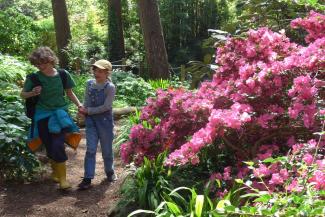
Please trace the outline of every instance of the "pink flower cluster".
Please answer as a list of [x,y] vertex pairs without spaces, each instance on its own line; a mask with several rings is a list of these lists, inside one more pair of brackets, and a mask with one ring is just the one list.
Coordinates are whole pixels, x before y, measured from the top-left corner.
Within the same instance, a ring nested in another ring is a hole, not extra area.
[[311,140],[305,144],[297,144],[292,147],[300,147],[291,153],[293,154],[287,156],[288,161],[288,165],[284,164],[280,164],[277,162],[269,165],[260,163],[258,167],[253,170],[255,178],[263,179],[264,183],[265,183],[267,188],[272,191],[280,191],[284,188],[289,191],[300,191],[304,188],[302,187],[303,181],[307,176],[309,183],[313,183],[316,189],[321,190],[325,190],[325,172],[324,167],[325,161],[324,157],[322,153],[325,149],[325,143],[321,142],[319,145],[318,153],[319,154],[315,155],[316,148],[316,144],[315,140]]
[[289,117],[295,119],[297,119],[299,114],[302,113],[302,119],[304,123],[304,125],[308,128],[313,126],[314,122],[314,116],[315,116],[317,112],[316,101],[316,97],[315,97],[318,91],[318,90],[315,84],[315,80],[310,79],[310,75],[305,75],[307,76],[300,76],[294,79],[294,83],[292,87],[288,92],[288,95],[292,98],[293,98],[292,102],[292,106],[288,108]]
[[[221,148],[231,149],[238,160],[233,166],[238,166],[243,159],[258,159],[262,160],[272,155],[289,150],[286,143],[289,138],[313,137],[311,129],[318,129],[321,122],[318,115],[323,110],[319,103],[322,96],[325,65],[325,37],[317,27],[324,25],[325,20],[324,15],[311,12],[309,18],[293,20],[293,26],[298,26],[306,28],[310,35],[309,44],[305,47],[293,43],[282,33],[277,33],[265,28],[248,31],[245,38],[231,38],[221,47],[217,49],[216,62],[219,66],[211,82],[204,82],[196,92],[179,89],[170,89],[166,91],[158,91],[156,98],[148,99],[147,104],[142,111],[141,124],[133,127],[130,137],[130,141],[122,145],[121,150],[122,159],[126,162],[134,161],[139,165],[142,161],[144,155],[152,159],[167,148],[171,153],[165,163],[169,165],[196,164],[200,161],[198,154],[203,147],[209,144],[216,145]],[[272,173],[274,177],[269,174],[271,185],[275,186],[286,180],[286,172],[277,167]],[[245,166],[231,172],[244,177],[248,172]],[[255,174],[264,174],[268,171],[260,164],[260,170]],[[151,127],[144,127],[146,121]],[[291,140],[290,147],[294,144]]]
[[[322,78],[321,73],[324,69],[325,45],[325,38],[318,39],[307,47],[302,47],[290,42],[284,35],[270,31],[266,27],[258,30],[250,30],[247,34],[247,39],[232,38],[222,47],[218,48],[216,61],[220,67],[214,76],[213,81],[205,84],[197,91],[200,96],[209,93],[207,97],[216,96],[213,102],[214,108],[211,112],[208,122],[205,127],[194,134],[191,140],[186,143],[179,149],[170,154],[166,164],[172,165],[198,162],[197,156],[198,150],[207,144],[211,144],[218,137],[227,138],[237,145],[237,150],[242,148],[239,138],[234,139],[234,130],[241,135],[245,129],[254,127],[254,131],[247,130],[251,138],[242,142],[254,144],[259,139],[278,131],[275,135],[280,144],[286,139],[298,133],[296,129],[303,127],[310,128],[319,126],[320,121],[316,117],[319,107],[315,104],[320,98],[320,80],[315,76],[315,72],[321,72],[317,75]],[[235,104],[248,106],[249,110],[241,114],[235,108]],[[254,149],[246,151],[251,154],[247,157],[255,158]],[[288,135],[283,136],[282,130],[286,130]],[[224,104],[218,104],[221,98]],[[230,99],[229,101],[223,99]]]
[[[306,181],[318,190],[325,190],[325,160],[323,154],[325,150],[325,142],[320,142],[318,148],[315,140],[311,140],[307,143],[303,144],[296,144],[292,146],[300,148],[293,151],[282,160],[272,163],[266,163],[260,160],[263,159],[255,159],[256,164],[253,168],[243,164],[237,165],[237,167],[233,169],[229,166],[225,168],[223,173],[213,173],[210,178],[210,182],[216,179],[224,183],[222,186],[231,186],[235,179],[238,178],[252,181],[251,182],[251,186],[260,190],[274,192],[284,191],[295,192],[299,192],[306,188]],[[273,154],[268,157],[273,157],[277,156],[278,149],[276,145],[272,145],[274,150]],[[238,171],[237,175],[231,175]],[[319,153],[315,154],[317,148]],[[262,154],[265,150],[261,150]]]
[[[144,156],[152,159],[162,152],[167,149],[172,151],[184,144],[188,138],[190,136],[200,129],[207,123],[209,115],[212,109],[212,103],[208,100],[203,98],[199,99],[198,98],[194,99],[194,93],[180,89],[170,89],[166,91],[158,90],[157,93],[157,98],[149,98],[147,102],[148,104],[142,111],[140,119],[142,124],[135,125],[131,130],[130,139],[128,142],[121,145],[121,157],[126,162],[135,161],[136,164],[141,164]],[[150,127],[144,128],[144,122],[150,125]],[[196,103],[192,104],[194,100]]]
[[325,15],[318,13],[314,11],[310,11],[310,13],[307,19],[298,18],[291,22],[291,27],[294,28],[298,28],[300,27],[306,30],[308,33],[307,37],[305,39],[307,43],[313,42],[314,41],[319,38],[325,37]]

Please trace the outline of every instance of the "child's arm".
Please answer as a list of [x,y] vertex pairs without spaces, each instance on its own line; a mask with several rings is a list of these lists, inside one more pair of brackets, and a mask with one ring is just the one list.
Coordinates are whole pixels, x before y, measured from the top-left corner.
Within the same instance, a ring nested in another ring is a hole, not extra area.
[[68,97],[78,108],[82,106],[82,105],[79,100],[74,93],[72,89],[66,89],[65,91]]
[[41,86],[37,86],[33,87],[33,83],[31,79],[27,75],[27,77],[24,83],[24,86],[20,94],[20,96],[24,99],[25,99],[35,96],[39,95],[41,92],[42,88]]
[[88,80],[86,86],[84,94],[84,102],[83,106],[82,106],[78,108],[78,112],[83,115],[87,115],[87,108],[89,105],[89,98],[88,93],[89,87],[91,84],[91,80]]
[[20,96],[24,99],[25,99],[35,96],[39,95],[41,92],[42,87],[41,86],[37,86],[35,87],[30,91],[26,91],[22,90],[20,94]]
[[115,94],[115,87],[111,82],[110,84],[105,90],[107,95],[105,101],[103,105],[95,107],[86,107],[87,113],[88,115],[99,114],[107,111],[112,109],[112,106]]
[[89,105],[90,101],[88,93],[89,89],[89,88],[91,85],[92,81],[90,80],[88,80],[86,84],[86,86],[84,94],[84,101],[83,105],[86,109]]

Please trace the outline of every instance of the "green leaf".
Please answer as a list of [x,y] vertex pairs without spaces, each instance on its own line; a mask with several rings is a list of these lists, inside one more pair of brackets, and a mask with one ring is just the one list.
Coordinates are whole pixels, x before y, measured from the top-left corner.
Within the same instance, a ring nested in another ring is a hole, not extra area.
[[169,194],[172,195],[173,195],[173,193],[178,191],[181,190],[187,190],[191,191],[191,189],[187,187],[179,187],[175,189]]
[[226,206],[232,205],[231,204],[229,200],[220,200],[218,203],[216,208],[219,209],[223,210],[225,207]]
[[174,203],[170,202],[166,202],[166,203],[168,207],[174,214],[178,216],[179,214],[180,216],[181,212],[178,206]]
[[201,217],[203,207],[204,201],[204,195],[197,195],[196,199],[195,208],[195,213],[196,217]]
[[236,207],[232,205],[228,205],[230,206],[226,206],[224,209],[229,212],[235,212],[236,211]]
[[271,211],[267,209],[262,209],[261,211],[263,216],[271,216],[272,215],[273,216]]
[[241,195],[240,198],[253,197],[257,197],[261,195],[257,193],[247,193],[249,194]]
[[314,209],[313,209],[311,213],[312,214],[316,216],[317,215],[321,215],[325,213],[325,207],[319,207]]
[[256,208],[258,207],[250,207],[249,212],[249,213],[254,214],[256,214],[258,209]]
[[254,200],[254,202],[261,202],[265,203],[270,202],[268,201],[272,198],[271,195],[267,194],[263,195],[260,197]]
[[243,161],[243,163],[248,164],[246,165],[253,166],[254,164],[254,162],[250,161]]
[[159,213],[159,211],[164,209],[164,205],[167,203],[164,201],[162,202],[161,202],[157,208],[156,207],[155,212]]
[[220,188],[221,188],[221,181],[218,179],[216,179],[217,187]]
[[267,163],[273,163],[277,161],[273,158],[271,157],[269,158],[267,158],[262,161],[262,162]]
[[150,214],[155,214],[155,212],[148,210],[143,210],[142,209],[134,211],[127,216],[127,217],[131,217],[137,214],[143,213]]
[[316,132],[312,134],[323,136],[321,135],[325,135],[325,131],[321,131],[323,132]]
[[235,179],[236,184],[237,183],[242,184],[244,183],[242,179]]

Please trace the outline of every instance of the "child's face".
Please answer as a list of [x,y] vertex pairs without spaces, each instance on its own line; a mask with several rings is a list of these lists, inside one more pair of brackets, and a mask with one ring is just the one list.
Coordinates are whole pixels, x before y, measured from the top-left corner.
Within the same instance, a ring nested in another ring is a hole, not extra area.
[[93,73],[96,80],[97,81],[99,82],[106,81],[108,74],[108,73],[107,69],[102,69],[95,67],[93,67]]
[[41,62],[37,64],[34,65],[42,72],[44,72],[49,70],[53,68],[53,67],[52,63],[48,62]]

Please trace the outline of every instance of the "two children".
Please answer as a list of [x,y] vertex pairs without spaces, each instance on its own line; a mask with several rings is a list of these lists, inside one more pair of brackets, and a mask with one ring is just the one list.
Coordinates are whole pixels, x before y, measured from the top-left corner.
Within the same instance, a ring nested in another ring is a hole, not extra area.
[[[116,175],[114,171],[112,143],[113,141],[113,129],[114,125],[113,121],[112,106],[115,94],[115,87],[111,80],[112,66],[110,62],[106,60],[100,60],[94,63],[92,67],[95,79],[89,80],[86,85],[85,98],[84,105],[82,105],[72,90],[75,84],[72,78],[68,72],[64,71],[64,80],[60,70],[55,69],[58,60],[53,51],[47,47],[40,47],[32,53],[29,58],[31,63],[38,68],[39,72],[33,73],[33,79],[29,75],[24,83],[24,87],[21,93],[21,97],[25,99],[36,96],[38,96],[35,114],[33,114],[31,133],[32,137],[29,142],[30,147],[43,143],[50,161],[52,170],[52,179],[60,184],[60,189],[66,189],[71,187],[66,178],[66,163],[67,157],[64,144],[68,135],[75,135],[74,132],[78,132],[78,129],[67,112],[67,105],[63,93],[65,92],[68,98],[78,107],[79,115],[85,116],[87,149],[84,164],[84,177],[82,181],[78,186],[81,190],[88,189],[95,174],[96,153],[98,142],[101,142],[102,156],[104,160],[105,171],[109,182],[116,180]],[[33,83],[36,78],[37,84]]]

